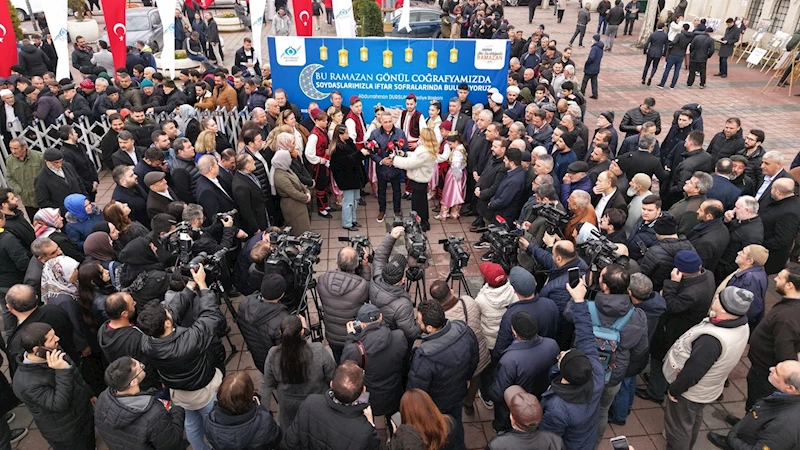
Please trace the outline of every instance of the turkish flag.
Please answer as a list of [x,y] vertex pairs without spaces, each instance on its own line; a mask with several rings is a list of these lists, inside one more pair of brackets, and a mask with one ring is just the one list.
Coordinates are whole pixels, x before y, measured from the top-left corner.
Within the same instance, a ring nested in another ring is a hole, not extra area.
[[16,39],[9,9],[9,2],[5,1],[0,1],[0,52],[3,56],[0,60],[0,76],[5,77],[9,77],[11,73],[11,66],[17,64],[17,52]]
[[296,32],[297,36],[312,36],[313,25],[312,20],[312,0],[293,0],[294,20],[296,24]]
[[109,43],[111,53],[113,57],[114,67],[119,68],[126,66],[126,48],[127,44],[126,37],[126,0],[101,0]]
[[[207,9],[213,4],[214,0],[199,0],[199,4],[202,9]],[[187,5],[190,1],[192,0],[187,0]]]

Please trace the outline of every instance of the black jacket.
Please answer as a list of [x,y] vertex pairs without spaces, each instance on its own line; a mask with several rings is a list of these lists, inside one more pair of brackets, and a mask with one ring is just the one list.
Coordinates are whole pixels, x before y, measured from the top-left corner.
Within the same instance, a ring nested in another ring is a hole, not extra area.
[[702,260],[703,267],[709,271],[714,272],[722,255],[730,240],[729,230],[725,225],[721,217],[708,222],[701,222],[695,226],[688,236],[689,240]]
[[23,282],[30,258],[30,254],[25,247],[23,247],[18,238],[9,231],[0,232],[0,289],[6,291],[12,286]]
[[771,367],[782,361],[793,359],[796,353],[796,346],[800,338],[800,299],[782,297],[765,316],[751,333],[749,344],[750,348],[748,356],[753,367],[762,371],[767,371]]
[[412,342],[420,336],[421,331],[416,319],[411,299],[408,292],[403,285],[391,285],[384,281],[382,276],[383,268],[387,264],[396,240],[388,233],[375,251],[372,272],[372,279],[369,285],[369,301],[380,309],[385,324],[391,329],[399,329],[403,331],[407,339]]
[[715,41],[710,35],[703,33],[705,34],[699,34],[694,37],[689,47],[690,55],[690,62],[706,62],[712,56],[715,51]]
[[[382,323],[367,325],[358,335],[349,334],[347,338],[347,344],[342,352],[341,361],[350,360],[354,361],[365,370],[365,384],[370,395],[370,401],[374,415],[390,416],[395,412],[399,411],[400,400],[404,390],[401,379],[408,343],[402,331],[398,330],[391,330]],[[356,342],[362,343],[366,354],[362,354]]]
[[356,147],[352,139],[349,139],[345,142],[337,144],[336,148],[331,157],[330,169],[332,174],[337,181],[337,185],[342,191],[356,189],[360,189],[366,184],[366,177],[363,168],[363,162],[365,158]]
[[[158,370],[164,382],[169,388],[190,391],[198,390],[208,385],[215,374],[215,368],[213,358],[208,352],[220,329],[225,327],[225,319],[218,306],[216,296],[211,290],[203,290],[194,300],[200,308],[200,313],[190,328],[177,327],[173,333],[163,338],[156,338],[147,336],[142,339],[142,353],[150,359],[152,365]],[[181,305],[188,310],[190,305]]]
[[82,182],[87,193],[91,192],[93,187],[93,183],[98,181],[97,169],[89,158],[85,147],[81,144],[72,144],[64,142],[61,147],[64,157],[64,162],[69,162],[74,168],[79,178]]
[[[775,176],[766,188],[762,196],[759,200],[759,212],[763,212],[769,204],[774,203],[774,200],[770,194],[771,190],[771,184],[775,181],[782,178],[789,178],[794,179],[789,172],[784,169],[781,169]],[[765,182],[763,176],[762,176],[757,179],[754,177],[754,181],[758,186],[755,191],[757,192]],[[795,194],[798,195],[798,184],[795,179]],[[759,165],[760,163],[760,157],[759,159]]]
[[147,375],[141,385],[141,389],[146,390],[152,387],[160,387],[160,381],[156,370],[149,365],[149,361],[141,351],[141,343],[144,336],[143,332],[138,328],[134,326],[125,327],[114,329],[109,326],[110,321],[106,321],[102,326],[98,328],[97,338],[98,343],[107,361],[112,362],[123,356],[130,356],[145,364],[145,370]]
[[196,166],[194,159],[186,159],[176,155],[171,172],[171,186],[179,197],[174,200],[180,200],[187,203],[196,203],[196,194],[197,182],[200,176],[201,176]]
[[620,25],[624,21],[625,15],[625,11],[620,4],[610,8],[606,14],[606,20],[608,23],[608,25]]
[[757,402],[751,409],[730,431],[728,435],[728,443],[733,450],[772,449],[792,449],[800,447],[800,430],[796,425],[796,419],[800,413],[800,396],[775,393]]
[[685,182],[691,178],[694,172],[701,171],[708,173],[713,173],[715,161],[714,157],[701,148],[695,150],[687,151],[682,155],[683,159],[672,171],[672,181],[670,191],[670,195],[681,195]]
[[204,426],[206,438],[214,449],[219,450],[267,450],[277,448],[282,436],[282,431],[274,420],[269,410],[263,408],[253,403],[246,413],[239,415],[232,415],[218,404],[215,405],[213,410],[209,413]]
[[172,199],[173,200],[151,190],[147,197],[146,205],[147,215],[150,220],[157,214],[162,213],[166,213],[168,205],[172,202],[180,200],[176,193],[170,188],[168,188],[168,192]]
[[92,105],[90,105],[87,99],[81,95],[76,94],[66,107],[73,113],[74,117],[73,122],[77,122],[81,116],[85,116],[91,121],[92,109]]
[[343,347],[347,338],[346,323],[355,320],[358,308],[369,301],[370,281],[372,275],[371,266],[363,265],[361,274],[349,273],[336,270],[327,271],[319,277],[317,285],[320,301],[324,307],[325,315],[325,333],[328,343],[333,346]]
[[623,154],[618,157],[617,161],[620,168],[630,180],[638,173],[643,173],[651,177],[654,175],[662,182],[669,177],[669,173],[665,171],[659,158],[651,153],[637,150],[638,151],[628,152]]
[[64,358],[70,365],[68,369],[55,370],[48,367],[46,363],[25,364],[23,353],[17,357],[17,369],[12,384],[15,395],[27,406],[34,418],[38,429],[51,446],[68,446],[85,439],[88,433],[94,433],[93,412],[90,400],[93,396],[91,389],[82,378],[79,369],[69,357]]
[[645,254],[643,259],[639,263],[642,273],[648,276],[653,281],[653,290],[660,291],[665,281],[669,279],[671,271],[675,267],[674,258],[677,253],[682,250],[690,250],[695,251],[693,245],[685,238],[665,238],[658,243],[650,247]]
[[763,224],[764,240],[763,245],[770,252],[765,267],[768,274],[777,273],[783,269],[787,261],[800,225],[800,199],[795,195],[779,201],[773,201],[763,210],[759,212]]
[[235,201],[239,207],[238,209],[241,220],[241,228],[249,235],[254,235],[257,230],[265,231],[267,227],[267,211],[263,193],[260,188],[250,177],[243,173],[240,173],[233,177],[232,186],[232,194]]
[[33,228],[24,216],[21,210],[17,209],[12,215],[5,214],[6,224],[4,229],[18,238],[21,244],[26,250],[29,249],[31,244],[36,238]]
[[620,123],[619,128],[620,132],[626,133],[626,137],[639,134],[639,131],[635,128],[644,123],[649,121],[654,123],[656,127],[656,135],[661,134],[661,119],[660,115],[657,111],[653,110],[646,114],[642,113],[640,106],[637,106],[626,111]]
[[763,241],[764,235],[763,223],[760,217],[756,217],[743,221],[735,219],[727,224],[730,238],[729,242],[721,256],[716,271],[716,279],[721,281],[728,275],[736,270],[738,266],[734,261],[738,252],[748,245],[755,244],[761,245]]
[[52,327],[56,335],[60,337],[59,346],[64,352],[73,359],[78,357],[73,342],[73,328],[69,318],[63,309],[54,305],[43,305],[38,307],[30,314],[26,320],[16,326],[8,338],[7,343],[7,354],[9,358],[9,373],[11,378],[13,378],[17,368],[17,358],[22,355],[24,351],[21,341],[21,333],[27,325],[34,323],[46,323]]
[[187,97],[183,92],[176,88],[174,88],[173,91],[168,94],[164,93],[164,98],[165,102],[163,106],[154,106],[153,109],[155,114],[159,114],[163,112],[170,113],[176,110],[180,105],[185,104],[193,104],[195,102],[189,103]]
[[[131,166],[135,166],[133,159],[125,152],[118,148],[111,156],[112,168],[122,165]],[[134,146],[134,151],[136,155],[137,159],[137,163],[143,158],[146,148],[138,146]]]
[[237,323],[250,353],[256,368],[263,373],[267,354],[272,347],[280,344],[280,324],[282,320],[290,315],[285,305],[279,302],[275,303],[264,301],[260,293],[256,292],[246,297],[239,305]]
[[[24,129],[29,126],[33,118],[33,111],[29,105],[26,102],[16,99],[12,107],[16,116],[19,120],[20,126]],[[9,121],[4,107],[0,109],[0,123],[6,124],[2,128],[3,137],[5,138],[6,145],[13,137],[8,126],[7,125]]]
[[302,403],[291,426],[286,430],[283,443],[286,448],[310,450],[376,450],[381,447],[381,442],[374,427],[367,420],[363,412],[369,404],[345,405],[333,399],[333,392],[329,390],[324,394],[312,394]]
[[81,179],[72,164],[65,161],[62,166],[65,177],[63,178],[57,175],[45,165],[36,176],[34,183],[36,201],[39,208],[60,208],[63,215],[67,212],[64,204],[64,199],[69,195],[73,193],[80,193],[84,195],[88,194]]
[[407,389],[420,388],[429,394],[440,411],[448,411],[455,407],[460,407],[467,393],[466,381],[471,379],[479,362],[477,338],[465,322],[456,320],[447,322],[442,329],[434,333],[423,337],[420,346],[414,348],[408,380]]
[[[214,184],[206,177],[202,175],[198,177],[195,194],[199,204],[203,207],[204,213],[206,219],[205,226],[210,225],[214,216],[218,213],[223,212],[227,212],[236,209],[236,205],[231,194],[225,192]],[[234,217],[235,222],[238,217]]]
[[189,443],[183,438],[185,413],[183,408],[173,404],[169,412],[155,395],[157,391],[142,392],[129,396],[119,396],[108,387],[99,396],[95,406],[97,415],[96,424],[100,434],[110,450],[148,450],[152,449],[165,450],[185,450]]
[[44,51],[32,44],[22,45],[22,47],[18,54],[18,64],[23,68],[22,73],[31,78],[34,76],[41,76],[48,71],[47,65],[50,64],[50,59]]
[[688,47],[692,41],[694,37],[693,33],[689,31],[681,31],[678,35],[674,37],[670,45],[669,50],[669,56],[684,56]]
[[669,42],[667,33],[661,30],[657,30],[651,34],[646,43],[643,51],[645,55],[651,58],[660,58],[667,54],[667,50]]
[[744,141],[742,129],[740,128],[731,138],[727,138],[722,131],[714,135],[708,147],[708,152],[714,156],[716,161],[723,158],[728,158],[744,148]]
[[562,450],[564,445],[561,437],[548,431],[536,430],[524,432],[514,429],[506,431],[502,431],[489,441],[486,448],[488,450],[514,450],[525,449],[548,450]]
[[128,204],[131,210],[131,215],[134,220],[149,228],[150,223],[150,219],[147,212],[147,199],[148,195],[138,183],[131,188],[126,188],[120,185],[116,185],[112,195],[112,199],[120,202]]

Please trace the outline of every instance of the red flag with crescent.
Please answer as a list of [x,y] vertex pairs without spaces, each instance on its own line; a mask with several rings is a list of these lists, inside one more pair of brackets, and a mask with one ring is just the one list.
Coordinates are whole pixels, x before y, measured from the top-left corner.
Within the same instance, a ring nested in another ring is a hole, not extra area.
[[9,2],[5,1],[0,1],[0,52],[3,56],[0,60],[0,76],[5,77],[9,77],[11,73],[11,66],[17,64],[17,55],[16,38],[10,14],[9,6]]
[[[202,9],[208,9],[214,2],[214,0],[195,0],[195,2],[199,4]],[[186,4],[190,6],[194,6],[191,4],[192,0],[186,0]]]
[[294,19],[296,26],[296,32],[297,36],[312,36],[313,27],[312,18],[312,0],[292,0],[293,2]]
[[125,67],[126,63],[127,29],[126,31],[126,0],[102,0],[102,6],[110,48],[113,58],[115,68]]

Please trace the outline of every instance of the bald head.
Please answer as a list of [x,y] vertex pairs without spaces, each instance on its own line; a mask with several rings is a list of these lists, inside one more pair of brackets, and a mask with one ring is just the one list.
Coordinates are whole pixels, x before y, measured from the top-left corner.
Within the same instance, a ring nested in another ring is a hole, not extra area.
[[348,273],[354,273],[358,265],[358,256],[356,250],[352,247],[343,247],[339,252],[337,256],[337,265],[340,271]]
[[773,386],[779,391],[785,394],[792,395],[796,395],[800,394],[800,361],[792,360],[787,360],[780,363],[770,369],[770,373],[768,379]]
[[781,178],[774,181],[771,188],[773,197],[780,200],[794,195],[795,180],[789,178]]
[[644,173],[638,173],[632,178],[632,182],[636,187],[637,191],[645,192],[645,191],[649,190],[652,185],[652,178]]

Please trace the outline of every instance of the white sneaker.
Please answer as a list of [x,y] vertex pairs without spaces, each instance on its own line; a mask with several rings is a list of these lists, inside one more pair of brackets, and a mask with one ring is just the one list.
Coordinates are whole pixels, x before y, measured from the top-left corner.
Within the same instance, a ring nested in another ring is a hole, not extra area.
[[479,391],[479,397],[484,405],[487,409],[491,410],[494,408],[494,404],[493,401],[492,401],[484,399],[483,398]]

